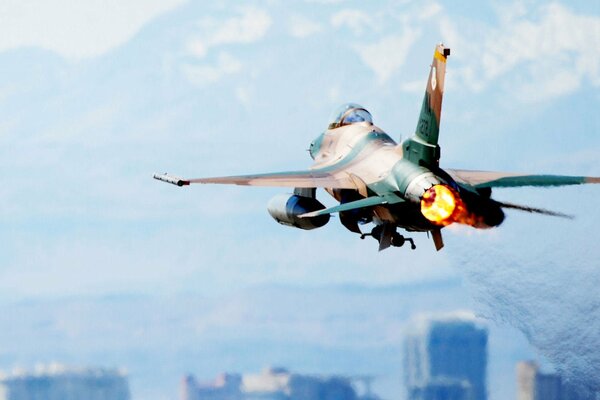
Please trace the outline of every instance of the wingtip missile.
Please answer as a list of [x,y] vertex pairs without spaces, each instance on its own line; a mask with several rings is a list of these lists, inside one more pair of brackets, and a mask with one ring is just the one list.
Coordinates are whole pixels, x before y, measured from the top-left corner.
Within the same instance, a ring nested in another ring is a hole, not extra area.
[[156,173],[153,176],[154,179],[168,183],[178,186],[183,186],[188,185],[191,183],[189,181],[175,176],[170,175],[167,173],[160,174]]

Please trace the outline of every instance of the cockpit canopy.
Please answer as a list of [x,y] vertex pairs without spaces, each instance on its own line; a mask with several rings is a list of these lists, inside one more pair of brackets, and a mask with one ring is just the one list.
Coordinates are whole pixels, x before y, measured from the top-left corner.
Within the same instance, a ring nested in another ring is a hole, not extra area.
[[371,114],[363,107],[354,103],[346,103],[334,111],[330,119],[328,129],[334,129],[343,126],[361,122],[365,122],[372,124],[373,122]]

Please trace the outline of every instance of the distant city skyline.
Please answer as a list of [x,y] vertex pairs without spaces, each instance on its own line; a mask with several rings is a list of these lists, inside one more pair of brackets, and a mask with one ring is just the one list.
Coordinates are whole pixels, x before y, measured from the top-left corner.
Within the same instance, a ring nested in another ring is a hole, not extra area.
[[[477,400],[487,393],[486,387],[488,328],[469,311],[460,310],[441,314],[424,313],[412,315],[403,331],[404,352],[402,360],[396,359],[397,363],[404,362],[404,383],[408,395],[407,400]],[[268,367],[257,373],[222,373],[212,380],[198,379],[193,375],[187,375],[182,379],[179,394],[181,400],[302,400],[307,399],[346,400],[394,400],[398,397],[388,396],[379,397],[372,389],[378,379],[377,375],[319,374],[294,373],[283,367]],[[45,400],[58,399],[129,400],[128,373],[123,369],[114,369],[66,366],[58,363],[36,365],[34,369],[15,368],[9,372],[0,371],[0,400],[13,400],[30,399],[26,396],[42,396]],[[596,396],[586,389],[567,383],[556,373],[543,372],[538,363],[533,361],[521,361],[516,364],[516,400],[596,400]]]
[[380,400],[373,394],[368,392],[363,395],[359,395],[352,384],[353,378],[349,377],[333,375],[311,375],[294,373],[282,367],[269,367],[258,373],[249,373],[241,374],[223,373],[210,382],[199,383],[192,374],[186,376],[182,379],[181,396],[179,400],[310,400]]

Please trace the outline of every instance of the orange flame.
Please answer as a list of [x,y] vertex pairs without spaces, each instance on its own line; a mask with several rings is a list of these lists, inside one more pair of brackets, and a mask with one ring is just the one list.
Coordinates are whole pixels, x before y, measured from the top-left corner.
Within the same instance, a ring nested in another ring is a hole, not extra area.
[[492,228],[486,222],[483,216],[471,212],[461,198],[458,192],[449,186],[440,184],[433,186],[424,193],[421,199],[421,212],[423,216],[436,225],[445,226],[455,223],[465,224],[477,228]]
[[455,212],[460,201],[460,198],[456,195],[452,189],[445,185],[435,185],[425,192],[421,200],[421,212],[427,219],[436,224],[443,225],[447,225],[453,222],[451,218]]

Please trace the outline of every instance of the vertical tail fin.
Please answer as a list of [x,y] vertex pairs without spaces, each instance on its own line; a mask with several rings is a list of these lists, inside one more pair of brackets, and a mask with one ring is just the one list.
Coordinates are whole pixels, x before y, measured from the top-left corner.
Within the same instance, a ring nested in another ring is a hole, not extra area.
[[438,44],[435,50],[425,93],[422,107],[415,135],[428,144],[437,145],[438,141],[441,112],[444,88],[444,83],[446,67],[446,60],[450,53],[450,49],[445,48],[442,44]]
[[422,164],[438,164],[440,154],[438,143],[440,121],[443,96],[447,57],[450,55],[450,49],[445,48],[443,44],[438,44],[435,50],[421,110],[414,138],[407,141],[405,147],[405,156],[414,162]]

